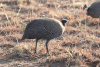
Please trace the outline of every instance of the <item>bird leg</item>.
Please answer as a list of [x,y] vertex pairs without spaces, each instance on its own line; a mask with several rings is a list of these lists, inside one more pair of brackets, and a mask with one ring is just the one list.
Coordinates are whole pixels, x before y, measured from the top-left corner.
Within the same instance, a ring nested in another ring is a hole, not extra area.
[[99,19],[98,28],[99,26],[100,21],[100,17],[99,15]]
[[46,46],[47,54],[49,54],[48,46],[48,42],[51,40],[47,40],[46,42]]
[[37,43],[39,39],[37,37],[36,41],[35,52],[37,55]]
[[98,29],[100,21],[100,17],[99,16],[99,21],[96,29]]

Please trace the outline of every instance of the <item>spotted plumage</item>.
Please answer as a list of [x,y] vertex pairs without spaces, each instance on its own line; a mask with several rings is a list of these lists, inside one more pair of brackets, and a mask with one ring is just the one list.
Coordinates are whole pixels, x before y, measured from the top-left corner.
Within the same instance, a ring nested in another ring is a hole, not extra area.
[[93,18],[99,18],[100,16],[100,1],[97,1],[93,3],[92,2],[91,6],[86,7],[88,6],[86,5],[85,4],[83,9],[86,9],[87,11],[87,13],[85,13]]
[[50,18],[46,18],[42,19],[36,19],[27,24],[26,28],[24,32],[24,34],[21,40],[28,39],[36,39],[36,43],[35,52],[38,52],[36,51],[37,45],[37,43],[39,39],[46,39],[47,40],[46,45],[47,52],[49,52],[48,49],[48,45],[47,45],[50,40],[59,36],[64,32],[65,28],[65,23],[67,22],[67,18],[62,19],[62,22],[59,21],[59,20],[52,18],[48,19]]

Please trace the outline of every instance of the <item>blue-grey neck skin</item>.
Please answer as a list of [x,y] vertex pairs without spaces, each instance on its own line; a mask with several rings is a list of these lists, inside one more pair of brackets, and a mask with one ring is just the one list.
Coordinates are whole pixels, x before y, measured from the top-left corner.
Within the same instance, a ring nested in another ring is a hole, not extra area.
[[65,23],[69,21],[68,20],[66,16],[65,18],[62,19],[62,23],[64,27],[65,25]]
[[90,9],[89,8],[89,6],[84,9],[86,10]]

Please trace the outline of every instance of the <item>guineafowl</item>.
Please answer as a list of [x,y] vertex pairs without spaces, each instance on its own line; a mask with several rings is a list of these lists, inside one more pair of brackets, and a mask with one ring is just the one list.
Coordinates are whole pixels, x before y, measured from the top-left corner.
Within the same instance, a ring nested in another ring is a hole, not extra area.
[[50,40],[59,36],[64,32],[65,28],[65,24],[68,20],[66,16],[65,18],[63,18],[61,22],[59,20],[52,18],[37,19],[34,20],[27,24],[27,25],[22,38],[21,41],[25,39],[36,39],[35,53],[37,53],[37,43],[39,39],[46,39],[47,40],[46,43],[46,49],[48,54],[49,54],[48,45],[48,43]]
[[[92,3],[90,7],[87,7],[87,5],[84,5],[83,10],[86,9],[87,11],[86,15],[87,13],[87,15],[92,17],[93,18],[99,18],[99,22],[100,21],[100,1],[95,1],[97,2]],[[98,22],[98,24],[97,29],[99,25],[99,24]]]

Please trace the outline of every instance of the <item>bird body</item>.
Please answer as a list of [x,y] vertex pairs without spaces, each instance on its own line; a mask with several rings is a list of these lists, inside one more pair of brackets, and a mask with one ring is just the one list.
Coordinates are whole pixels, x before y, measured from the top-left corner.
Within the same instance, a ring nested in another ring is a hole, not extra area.
[[32,21],[28,24],[27,24],[24,34],[22,40],[27,39],[33,39],[37,38],[46,39],[52,39],[59,36],[64,32],[65,28],[61,23],[61,22],[55,19],[37,19]]
[[86,4],[83,9],[86,9],[87,11],[87,15],[91,16],[93,18],[99,18],[100,16],[100,1],[95,1],[97,2],[92,3],[90,7],[86,7],[88,6]]
[[36,19],[27,24],[26,28],[24,32],[24,34],[21,40],[28,39],[36,39],[36,46],[35,51],[36,53],[37,43],[39,39],[46,39],[47,40],[46,45],[47,51],[48,53],[48,46],[47,45],[50,40],[59,36],[64,32],[65,28],[65,24],[67,21],[67,19],[63,19],[61,23],[59,20],[52,18],[48,19],[50,18],[45,18],[43,19]]
[[[93,18],[99,18],[99,21],[100,23],[100,1],[95,1],[97,2],[92,3],[90,7],[87,7],[87,5],[84,5],[83,9],[86,9],[87,11],[86,15],[87,13],[87,15],[92,17]],[[97,30],[99,26],[99,22],[98,24],[96,28]]]

